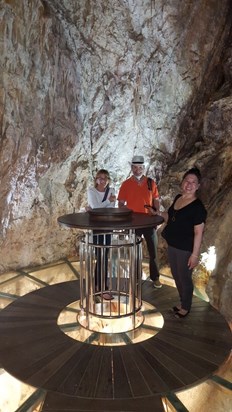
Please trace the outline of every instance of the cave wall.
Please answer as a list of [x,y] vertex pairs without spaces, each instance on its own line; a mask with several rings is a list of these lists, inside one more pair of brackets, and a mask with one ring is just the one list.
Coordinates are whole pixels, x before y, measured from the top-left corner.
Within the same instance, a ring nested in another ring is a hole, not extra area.
[[204,177],[201,189],[201,195],[209,211],[203,250],[212,245],[216,246],[217,266],[208,284],[208,292],[212,303],[230,319],[232,289],[230,224],[232,211],[231,204],[231,104],[232,51],[231,46],[231,2],[227,0],[185,0],[139,0],[80,1],[72,0],[1,0],[0,44],[1,72],[0,95],[0,172],[1,180],[0,203],[1,227],[0,250],[0,273],[12,269],[54,261],[75,251],[76,231],[58,227],[57,216],[79,210],[86,205],[86,188],[91,182],[95,170],[103,166],[110,171],[116,189],[129,174],[131,157],[138,153],[144,154],[147,162],[147,173],[157,180],[164,207],[168,207],[179,186],[181,174],[195,163],[200,168]]

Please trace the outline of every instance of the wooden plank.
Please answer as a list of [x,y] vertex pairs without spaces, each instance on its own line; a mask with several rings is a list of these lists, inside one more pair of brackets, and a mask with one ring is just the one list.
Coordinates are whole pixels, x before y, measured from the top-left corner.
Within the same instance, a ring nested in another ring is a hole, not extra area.
[[116,400],[112,401],[101,399],[86,399],[80,398],[70,397],[66,395],[58,393],[49,392],[46,397],[41,412],[110,412],[108,411],[116,412],[163,412],[164,410],[162,402],[159,396],[153,396],[148,398],[124,399]]
[[121,348],[113,348],[112,352],[113,358],[112,357],[113,364],[112,364],[114,383],[114,397],[117,398],[130,398],[133,396],[130,384],[130,381],[128,380],[127,369],[125,369],[125,364],[122,357],[121,353],[124,352]]
[[156,307],[164,316],[164,326],[158,334],[143,342],[117,347],[104,347],[82,343],[68,337],[62,332],[57,324],[57,317],[64,307],[77,299],[79,291],[79,280],[50,286],[24,296],[17,300],[0,312],[0,362],[11,374],[32,385],[45,388],[48,392],[43,408],[43,412],[54,411],[118,411],[138,411],[155,412],[163,411],[161,397],[171,391],[183,388],[207,377],[219,367],[229,354],[231,345],[231,333],[227,324],[221,315],[206,302],[194,296],[192,311],[184,320],[175,319],[169,309],[178,299],[177,289],[164,285],[160,290],[155,290],[151,282],[146,281],[143,285],[143,296],[146,301]]
[[129,384],[130,384],[132,395],[133,397],[146,396],[144,397],[151,395],[152,393],[143,376],[136,362],[133,351],[130,350],[130,348],[127,349],[121,352],[122,359],[124,364],[124,368],[125,368]]
[[99,370],[98,381],[96,382],[95,389],[95,397],[98,398],[113,398],[114,396],[113,376],[112,371],[112,351],[110,347],[106,348],[102,348],[104,349],[104,362],[102,362],[99,366]]

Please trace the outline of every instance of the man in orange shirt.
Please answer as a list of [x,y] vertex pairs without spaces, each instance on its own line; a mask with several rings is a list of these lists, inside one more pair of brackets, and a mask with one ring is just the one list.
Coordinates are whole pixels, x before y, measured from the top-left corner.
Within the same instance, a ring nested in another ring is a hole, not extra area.
[[[134,156],[131,165],[132,175],[130,178],[123,182],[120,188],[118,196],[119,207],[127,206],[127,207],[135,212],[148,213],[148,209],[143,206],[148,205],[155,207],[157,211],[159,211],[160,203],[158,190],[156,184],[152,179],[148,178],[143,174],[145,169],[143,156]],[[136,234],[145,238],[149,255],[149,259],[150,279],[153,281],[155,289],[163,287],[159,280],[159,272],[156,260],[157,252],[156,248],[157,238],[156,229],[151,228],[136,229]]]

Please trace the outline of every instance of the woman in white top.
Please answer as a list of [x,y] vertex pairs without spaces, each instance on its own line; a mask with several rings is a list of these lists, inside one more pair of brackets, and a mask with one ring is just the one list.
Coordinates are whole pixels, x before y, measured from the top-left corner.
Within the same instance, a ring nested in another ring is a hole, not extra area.
[[[88,208],[92,209],[101,208],[109,208],[115,207],[116,199],[115,190],[109,186],[110,182],[110,177],[108,171],[104,169],[100,169],[95,176],[94,187],[87,188]],[[108,290],[108,248],[103,248],[103,256],[104,262],[103,273],[101,273],[101,257],[102,259],[101,248],[96,247],[95,250],[96,255],[95,278],[95,284],[96,292],[102,292],[104,299],[109,300],[113,298],[111,293],[104,292]],[[93,239],[93,243],[101,245],[110,245],[111,241],[111,236],[109,233],[105,234],[103,230],[101,233],[94,231]]]
[[116,198],[115,194],[115,190],[109,186],[110,182],[110,178],[109,173],[108,171],[104,169],[100,169],[97,173],[95,177],[94,186],[87,189],[88,206],[92,209],[99,208],[104,208],[115,207]]

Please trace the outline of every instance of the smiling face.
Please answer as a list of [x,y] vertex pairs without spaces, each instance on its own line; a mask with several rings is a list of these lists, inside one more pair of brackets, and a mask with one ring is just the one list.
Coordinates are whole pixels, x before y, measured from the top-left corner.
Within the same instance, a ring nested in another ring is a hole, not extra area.
[[144,164],[132,164],[131,168],[132,170],[132,172],[135,177],[139,177],[143,175],[144,169],[145,168]]
[[107,185],[109,181],[108,177],[107,175],[103,173],[99,173],[98,175],[97,173],[95,180],[96,184],[96,188],[100,190],[106,189],[105,188]]
[[194,174],[190,174],[186,175],[182,182],[181,187],[183,194],[195,195],[195,194],[198,189],[200,185],[200,184],[196,175]]

